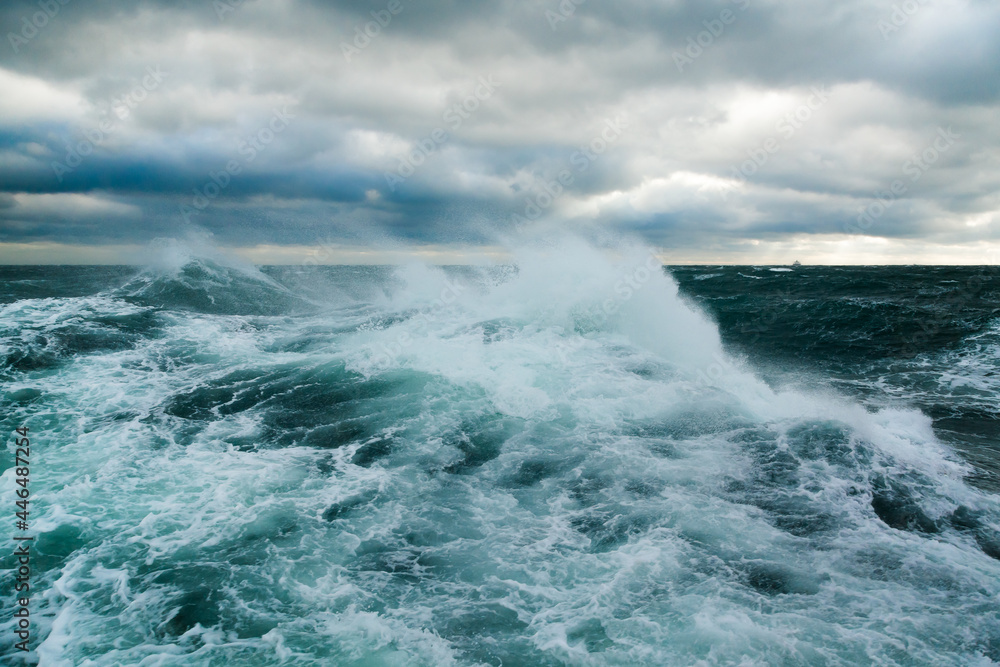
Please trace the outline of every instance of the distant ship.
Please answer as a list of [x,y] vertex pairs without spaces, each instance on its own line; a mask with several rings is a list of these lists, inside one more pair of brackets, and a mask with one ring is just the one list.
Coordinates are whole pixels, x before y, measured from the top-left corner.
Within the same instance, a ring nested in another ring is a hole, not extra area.
[[801,266],[801,261],[800,263],[797,259],[793,264],[792,266],[795,267]]

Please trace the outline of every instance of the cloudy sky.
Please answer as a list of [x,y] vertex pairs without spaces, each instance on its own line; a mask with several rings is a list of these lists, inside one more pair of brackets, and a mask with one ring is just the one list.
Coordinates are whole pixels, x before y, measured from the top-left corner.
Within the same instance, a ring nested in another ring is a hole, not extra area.
[[3,2],[0,15],[0,263],[131,261],[153,238],[199,235],[261,263],[369,261],[413,251],[445,262],[499,252],[506,238],[539,230],[566,229],[593,236],[639,235],[668,262],[993,263],[1000,247],[1000,4],[992,0],[496,0],[248,0],[182,1],[37,0]]

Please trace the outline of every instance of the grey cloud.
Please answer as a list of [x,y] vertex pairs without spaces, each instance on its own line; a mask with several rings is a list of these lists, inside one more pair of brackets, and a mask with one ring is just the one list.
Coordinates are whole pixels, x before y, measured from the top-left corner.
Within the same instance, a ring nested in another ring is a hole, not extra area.
[[[341,46],[388,8],[389,0],[274,3],[247,1],[219,16],[211,3],[154,1],[135,3],[70,0],[19,52],[0,44],[0,67],[80,96],[81,111],[60,121],[15,122],[0,115],[0,194],[64,192],[119,199],[142,211],[143,225],[109,224],[99,229],[69,214],[57,220],[25,222],[14,206],[0,204],[0,224],[6,240],[57,237],[82,241],[162,235],[177,222],[178,208],[231,160],[241,161],[240,144],[263,126],[274,108],[289,104],[297,118],[198,215],[199,224],[234,242],[309,243],[319,231],[354,238],[359,224],[415,240],[480,242],[506,225],[564,169],[574,178],[544,215],[569,224],[598,223],[639,233],[655,241],[763,238],[839,233],[900,174],[909,155],[922,149],[937,127],[954,125],[963,135],[866,234],[897,238],[992,238],[994,227],[970,228],[965,219],[999,211],[1000,168],[996,116],[1000,86],[1000,7],[969,1],[935,24],[940,9],[926,3],[887,36],[881,26],[899,2],[662,1],[585,2],[553,27],[545,12],[559,12],[559,2],[399,2],[402,9],[347,61]],[[59,182],[50,165],[112,112],[107,106],[140,83],[147,67],[159,67],[170,74],[84,162]],[[728,198],[717,195],[737,167],[775,131],[775,124],[819,84],[838,93]],[[576,170],[572,157],[598,135],[604,119],[627,113],[631,128],[584,170]],[[438,127],[449,129],[449,138],[394,190],[384,176]],[[454,131],[443,118],[447,109],[467,98],[481,76],[493,76],[503,85]],[[39,4],[18,0],[0,8],[2,33],[15,32]],[[676,53],[691,60],[678,69]]]

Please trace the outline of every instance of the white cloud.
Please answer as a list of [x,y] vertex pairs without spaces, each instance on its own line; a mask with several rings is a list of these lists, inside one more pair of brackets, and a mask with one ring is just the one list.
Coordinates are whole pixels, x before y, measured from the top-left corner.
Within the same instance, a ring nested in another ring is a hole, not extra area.
[[82,97],[75,91],[63,85],[35,77],[0,68],[0,90],[4,91],[0,97],[0,120],[6,123],[35,123],[47,121],[71,121],[80,119],[88,107]]
[[19,193],[12,196],[15,204],[12,215],[18,218],[47,219],[54,218],[104,218],[109,217],[135,219],[141,216],[141,209],[135,206],[92,195],[73,193],[43,194]]

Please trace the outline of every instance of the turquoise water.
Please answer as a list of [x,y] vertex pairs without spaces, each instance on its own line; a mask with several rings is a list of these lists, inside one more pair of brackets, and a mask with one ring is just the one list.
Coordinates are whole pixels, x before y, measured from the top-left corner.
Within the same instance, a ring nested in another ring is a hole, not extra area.
[[[148,268],[2,268],[2,426],[32,428],[32,493],[34,658],[47,665],[990,665],[1000,661],[1000,509],[996,492],[996,294],[981,287],[952,302],[976,269],[796,269],[687,267],[662,271],[641,247],[609,255],[572,241],[542,250],[515,251],[514,266],[444,269],[428,266],[257,269],[172,246]],[[15,534],[12,437],[2,457],[3,541]],[[910,335],[920,321],[936,323],[927,339]],[[2,588],[12,592],[14,573],[7,569]],[[20,659],[5,639],[4,660]],[[14,636],[5,612],[0,635]]]

